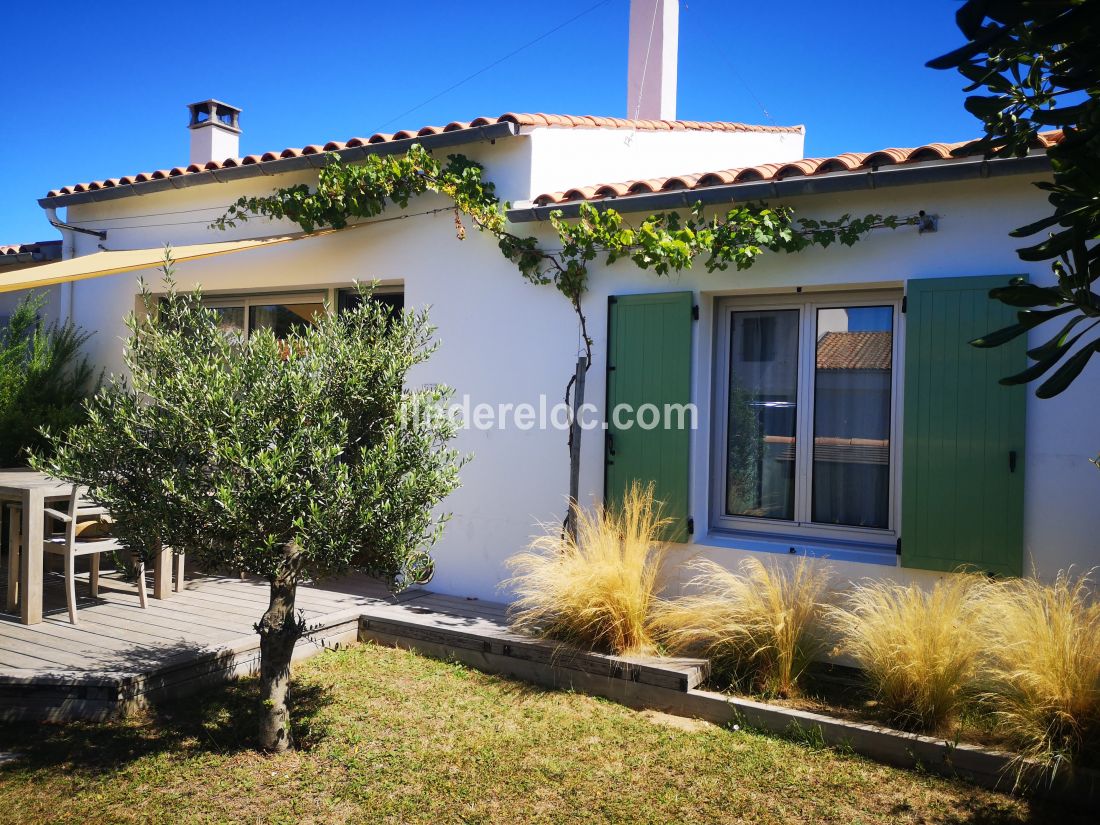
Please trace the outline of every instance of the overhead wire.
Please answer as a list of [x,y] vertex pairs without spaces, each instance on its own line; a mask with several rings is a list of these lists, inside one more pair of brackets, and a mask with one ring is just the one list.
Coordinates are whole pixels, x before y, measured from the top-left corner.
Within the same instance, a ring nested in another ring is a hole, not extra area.
[[387,127],[414,112],[448,94],[473,79],[483,74],[545,39],[601,7],[608,4],[612,0],[601,0],[581,12],[488,64],[414,106],[406,110],[383,123],[378,131],[384,131]]

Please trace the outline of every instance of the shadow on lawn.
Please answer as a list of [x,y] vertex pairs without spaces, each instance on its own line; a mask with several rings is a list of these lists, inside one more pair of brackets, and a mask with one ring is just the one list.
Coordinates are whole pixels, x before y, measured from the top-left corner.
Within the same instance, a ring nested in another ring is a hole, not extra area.
[[[1009,811],[1003,804],[974,800],[965,803],[964,809],[946,813],[940,822],[944,825],[1086,825],[1095,821],[1086,813],[1034,800],[1029,803],[1026,810],[1014,809]],[[890,812],[900,821],[908,821],[907,817],[911,816],[911,807],[902,804]]]
[[[195,695],[167,702],[125,719],[100,722],[74,721],[54,724],[35,722],[5,724],[0,729],[0,750],[18,753],[18,758],[7,765],[0,765],[0,776],[7,769],[46,769],[62,767],[68,772],[87,775],[111,773],[143,757],[159,754],[171,754],[177,758],[186,758],[202,754],[230,754],[254,749],[258,726],[259,690],[256,678],[248,678],[203,690]],[[292,688],[291,707],[296,748],[308,751],[324,733],[315,722],[321,710],[331,702],[330,691],[323,686],[296,683]]]

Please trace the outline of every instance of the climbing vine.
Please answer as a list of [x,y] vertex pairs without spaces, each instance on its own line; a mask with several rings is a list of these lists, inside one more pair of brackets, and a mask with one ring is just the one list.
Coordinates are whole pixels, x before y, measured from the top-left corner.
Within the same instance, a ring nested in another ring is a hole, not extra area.
[[478,230],[494,236],[501,251],[530,283],[554,285],[572,304],[579,317],[590,354],[591,341],[587,335],[581,301],[588,286],[588,266],[602,256],[609,265],[623,258],[661,275],[684,271],[702,257],[707,271],[749,268],[764,251],[795,253],[810,246],[851,245],[873,230],[917,224],[918,218],[871,214],[857,218],[847,214],[833,220],[795,219],[791,207],[744,203],[708,218],[698,203],[684,216],[674,211],[651,214],[633,227],[613,208],[600,209],[582,201],[576,221],[564,218],[559,209],[548,217],[561,242],[560,250],[545,250],[535,237],[517,235],[508,228],[504,208],[496,196],[494,183],[483,178],[483,166],[461,155],[450,155],[444,163],[418,144],[403,155],[370,155],[357,164],[345,164],[337,156],[320,170],[315,190],[305,184],[279,189],[269,195],[242,197],[211,226],[225,230],[254,216],[291,220],[308,233],[327,228],[342,229],[353,219],[369,219],[382,214],[390,203],[404,209],[414,196],[432,191],[453,201],[458,238],[466,237],[460,216],[466,215]]
[[[510,229],[493,183],[483,177],[483,166],[461,155],[449,155],[444,163],[418,144],[402,155],[370,155],[355,164],[343,163],[335,153],[331,161],[319,169],[317,187],[301,184],[276,190],[270,195],[241,197],[211,227],[225,229],[256,216],[291,220],[308,233],[327,228],[342,229],[353,219],[370,219],[383,213],[390,204],[405,209],[414,196],[430,192],[445,196],[453,205],[457,237],[465,238],[464,215],[480,231],[494,236],[502,253],[530,283],[552,285],[569,300],[578,318],[585,347],[585,370],[592,364],[592,344],[581,302],[588,286],[589,264],[601,258],[609,265],[623,259],[663,276],[688,269],[701,258],[707,271],[749,268],[764,251],[793,253],[811,246],[852,245],[871,231],[917,224],[918,216],[903,218],[873,214],[857,217],[846,214],[831,220],[795,219],[791,207],[744,203],[709,217],[700,202],[683,215],[674,211],[651,214],[632,226],[614,208],[599,208],[582,201],[577,219],[566,219],[560,210],[551,211],[549,221],[559,237],[560,249],[544,249],[535,237],[518,235]],[[581,435],[575,427],[570,433],[570,452],[576,462],[574,439]],[[567,404],[577,375],[572,376],[566,389]]]

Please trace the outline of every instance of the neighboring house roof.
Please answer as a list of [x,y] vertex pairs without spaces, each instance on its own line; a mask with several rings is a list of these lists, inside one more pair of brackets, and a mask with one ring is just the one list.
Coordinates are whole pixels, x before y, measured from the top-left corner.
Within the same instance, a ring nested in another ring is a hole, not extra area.
[[61,259],[62,245],[61,240],[53,240],[27,244],[7,245],[0,245],[0,267],[13,267],[18,268],[46,263]]
[[[562,191],[539,194],[532,202],[539,207],[578,202],[689,190],[694,191],[716,186],[767,181],[777,181],[797,177],[873,171],[886,166],[904,165],[932,161],[942,161],[978,154],[979,141],[953,143],[933,143],[915,148],[890,148],[868,153],[853,152],[826,158],[810,158],[784,163],[774,163],[643,180],[592,184]],[[1061,141],[1062,131],[1040,133],[1035,149],[1043,150]]]
[[890,370],[892,361],[892,332],[854,332],[830,331],[823,334],[817,342],[816,355],[816,368],[826,370]]
[[[209,162],[203,165],[193,164],[66,186],[52,190],[39,202],[44,206],[59,206],[77,201],[68,196],[78,195],[227,170],[253,166],[259,174],[273,174],[277,171],[291,171],[270,167],[278,162],[351,150],[366,150],[380,145],[419,142],[427,144],[430,139],[446,135],[452,138],[448,143],[458,143],[514,134],[522,127],[616,129],[639,131],[670,131],[801,133],[804,127],[765,126],[731,122],[708,122],[673,120],[637,120],[592,116],[579,116],[536,113],[507,113],[495,118],[480,117],[470,121],[455,121],[443,126],[425,126],[416,130],[404,130],[393,133],[377,133],[368,137],[353,137],[346,141],[336,141]],[[493,127],[506,127],[488,134],[485,130]]]

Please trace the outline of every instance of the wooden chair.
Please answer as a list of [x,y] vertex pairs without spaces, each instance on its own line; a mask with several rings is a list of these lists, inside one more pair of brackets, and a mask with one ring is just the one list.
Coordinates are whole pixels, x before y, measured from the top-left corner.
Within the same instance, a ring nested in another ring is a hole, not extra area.
[[6,610],[11,611],[16,609],[18,601],[20,554],[22,545],[22,505],[18,502],[6,501],[3,506],[7,511],[9,519],[7,575]]
[[[99,556],[104,553],[120,550],[121,546],[117,539],[105,535],[91,539],[83,539],[80,534],[80,520],[106,516],[108,512],[86,498],[86,489],[74,484],[66,513],[49,507],[44,509],[45,514],[64,523],[65,528],[62,532],[48,537],[44,542],[44,552],[64,557],[65,590],[70,622],[77,624],[75,581],[76,558],[90,556],[90,590],[93,597],[98,596],[99,580]],[[144,562],[139,559],[137,563],[137,586],[141,607],[147,607]]]

